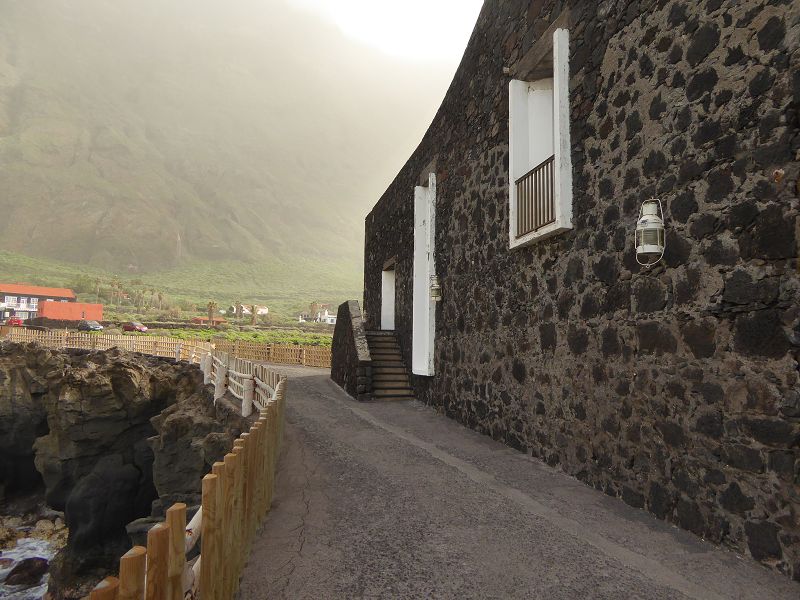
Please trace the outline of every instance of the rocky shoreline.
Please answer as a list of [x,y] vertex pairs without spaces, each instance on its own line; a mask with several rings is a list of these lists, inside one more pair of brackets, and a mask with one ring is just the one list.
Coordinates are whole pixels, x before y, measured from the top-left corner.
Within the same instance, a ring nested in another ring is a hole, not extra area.
[[12,600],[33,600],[44,597],[49,583],[49,563],[56,554],[67,545],[68,532],[63,515],[50,511],[44,511],[46,515],[35,513],[18,516],[0,516],[0,597]]
[[[66,537],[66,545],[56,549],[49,563],[49,595],[55,600],[82,599],[98,581],[117,567],[119,556],[129,549],[132,541],[126,528],[131,523],[163,516],[165,510],[176,500],[192,505],[200,504],[200,480],[231,446],[232,442],[247,425],[234,404],[224,399],[214,404],[210,386],[204,386],[201,370],[191,364],[113,350],[101,352],[48,350],[35,344],[4,343],[0,344],[0,482],[0,503],[30,493],[41,493],[48,511],[57,511],[51,521],[52,531]],[[3,529],[9,538],[37,530],[36,521]],[[50,527],[43,523],[39,527],[43,535]]]

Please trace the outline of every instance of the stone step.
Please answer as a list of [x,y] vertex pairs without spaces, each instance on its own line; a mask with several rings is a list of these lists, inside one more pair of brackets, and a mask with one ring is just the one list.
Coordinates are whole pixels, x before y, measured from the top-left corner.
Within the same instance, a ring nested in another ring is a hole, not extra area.
[[414,398],[413,392],[410,390],[373,390],[372,395],[374,398],[387,399],[395,398],[410,399]]
[[371,350],[392,349],[400,350],[400,345],[396,342],[372,342],[368,344]]
[[398,381],[373,381],[372,388],[373,386],[373,390],[382,389],[403,389],[410,390],[411,388],[408,382]]
[[377,376],[383,375],[396,374],[401,374],[406,375],[406,369],[402,366],[391,366],[387,367],[383,366],[381,367],[373,367],[373,378]]
[[385,337],[396,338],[396,331],[385,331],[373,330],[371,331],[366,331],[367,338],[372,338]]
[[388,381],[401,381],[409,385],[408,375],[404,372],[399,373],[377,373],[373,374],[373,382]]
[[388,358],[402,359],[402,355],[399,350],[395,351],[371,351],[370,353],[373,360],[385,360]]
[[376,367],[405,367],[401,359],[397,359],[395,360],[373,360],[372,363],[373,368]]

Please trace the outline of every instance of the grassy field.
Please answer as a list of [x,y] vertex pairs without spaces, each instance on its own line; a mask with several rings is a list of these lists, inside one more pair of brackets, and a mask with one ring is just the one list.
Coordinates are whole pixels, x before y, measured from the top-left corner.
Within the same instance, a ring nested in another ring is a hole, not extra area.
[[[106,314],[110,319],[125,320],[129,319],[154,320],[170,310],[175,318],[185,318],[203,314],[208,301],[215,301],[221,309],[236,303],[269,305],[271,324],[295,323],[297,314],[307,311],[311,302],[324,302],[336,305],[348,299],[360,297],[360,273],[350,264],[335,264],[299,259],[292,268],[279,264],[234,262],[196,262],[177,268],[151,273],[114,273],[86,266],[31,257],[0,250],[0,281],[69,287],[76,290],[81,301],[98,302],[95,286],[98,281],[101,292],[99,301],[106,304]],[[132,306],[128,300],[117,300],[119,307],[108,301],[111,283],[115,279],[127,294],[144,293],[147,299],[147,307]],[[162,294],[162,309],[156,309],[155,293]]]
[[270,344],[317,346],[330,347],[332,342],[332,333],[309,332],[298,329],[280,329],[276,329],[253,331],[244,331],[232,330],[220,331],[209,329],[198,330],[188,329],[152,330],[145,334],[170,336],[182,339],[200,339],[209,341],[215,338],[224,338],[233,341],[237,340]]

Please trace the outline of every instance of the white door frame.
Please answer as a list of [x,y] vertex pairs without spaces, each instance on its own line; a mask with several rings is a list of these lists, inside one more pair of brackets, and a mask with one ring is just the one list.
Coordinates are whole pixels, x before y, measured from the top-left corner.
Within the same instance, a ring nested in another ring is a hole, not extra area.
[[392,266],[382,271],[381,306],[381,330],[395,331],[395,312],[396,292],[395,269],[393,264]]
[[427,186],[415,186],[414,235],[413,310],[412,339],[412,374],[430,376],[434,375],[435,312],[436,304],[430,295],[431,276],[435,275],[435,216],[436,182],[435,173],[430,173]]

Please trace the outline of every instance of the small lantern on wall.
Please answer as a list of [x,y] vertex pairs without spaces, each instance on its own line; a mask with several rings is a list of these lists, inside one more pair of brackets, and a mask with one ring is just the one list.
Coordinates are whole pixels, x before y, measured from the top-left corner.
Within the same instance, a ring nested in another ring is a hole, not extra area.
[[663,256],[665,249],[665,230],[661,202],[657,199],[651,199],[644,202],[641,207],[635,233],[636,255],[637,263],[645,267],[649,268],[658,263]]
[[442,299],[441,292],[441,286],[437,275],[430,275],[430,298],[436,302],[440,301]]

